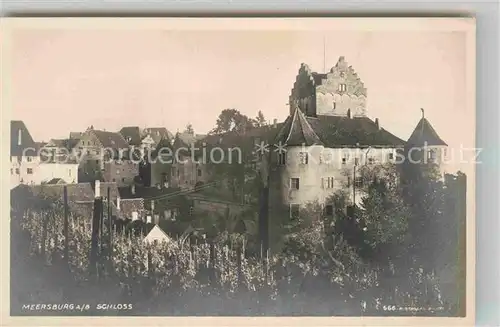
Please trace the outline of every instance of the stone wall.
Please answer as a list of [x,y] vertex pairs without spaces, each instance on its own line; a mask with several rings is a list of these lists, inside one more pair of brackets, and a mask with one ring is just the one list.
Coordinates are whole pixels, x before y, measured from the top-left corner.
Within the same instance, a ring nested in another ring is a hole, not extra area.
[[105,182],[115,182],[118,187],[126,186],[134,184],[134,179],[138,174],[138,163],[128,160],[123,160],[119,161],[117,160],[111,161],[113,162],[104,163],[104,168],[103,175]]
[[[286,164],[282,166],[277,165],[275,158],[273,162],[271,192],[275,194],[271,196],[272,201],[279,201],[285,205],[296,204],[302,205],[307,203],[316,201],[321,204],[327,204],[329,198],[336,192],[341,189],[347,190],[351,201],[354,189],[354,167],[358,157],[358,167],[365,165],[379,165],[385,163],[393,163],[397,157],[395,148],[352,149],[346,148],[333,149],[320,146],[312,147],[289,147],[286,153]],[[300,152],[308,152],[308,164],[300,163]],[[294,189],[291,184],[291,178],[299,178],[299,189]],[[361,199],[362,193],[356,191],[356,203]]]

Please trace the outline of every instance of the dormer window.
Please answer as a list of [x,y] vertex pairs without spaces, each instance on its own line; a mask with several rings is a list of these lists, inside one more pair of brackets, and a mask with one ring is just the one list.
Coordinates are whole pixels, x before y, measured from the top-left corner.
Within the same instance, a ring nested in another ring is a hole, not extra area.
[[340,77],[343,78],[345,77],[345,72],[340,72]]
[[22,143],[22,132],[20,128],[18,131],[18,145],[21,145]]
[[278,164],[281,165],[285,165],[286,163],[286,153],[278,153]]
[[308,164],[308,153],[306,152],[300,152],[299,155],[299,163],[302,164]]
[[339,91],[342,92],[346,92],[347,89],[346,84],[342,83],[340,84],[339,85]]

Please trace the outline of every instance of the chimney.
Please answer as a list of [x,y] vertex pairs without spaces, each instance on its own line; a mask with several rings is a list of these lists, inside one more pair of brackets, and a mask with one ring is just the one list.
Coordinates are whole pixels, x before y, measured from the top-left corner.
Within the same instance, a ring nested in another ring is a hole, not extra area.
[[147,217],[147,221],[145,221],[149,224],[152,223],[152,219],[151,215],[148,215]]
[[134,196],[135,194],[135,184],[133,185],[131,185],[131,192]]
[[379,131],[380,129],[379,120],[380,119],[376,118],[375,121],[376,126]]
[[100,193],[100,180],[96,179],[98,180],[95,180],[95,197],[97,198],[101,196]]
[[18,144],[19,146],[22,145],[22,131],[20,128],[18,131]]
[[133,212],[132,213],[132,221],[134,221],[138,220],[138,213],[139,212],[135,211]]
[[277,119],[274,119],[273,122],[273,128],[276,128],[277,126]]
[[117,200],[117,204],[116,205],[118,210],[122,210],[121,209],[120,205],[121,199],[118,195]]
[[350,120],[351,116],[351,111],[349,108],[347,111],[347,116]]

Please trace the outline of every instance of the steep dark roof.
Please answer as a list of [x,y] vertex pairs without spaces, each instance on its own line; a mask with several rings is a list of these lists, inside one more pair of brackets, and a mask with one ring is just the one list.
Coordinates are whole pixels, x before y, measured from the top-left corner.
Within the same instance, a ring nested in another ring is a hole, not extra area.
[[[38,145],[33,139],[26,126],[23,121],[11,121],[11,139],[10,156],[21,156],[24,150],[31,148],[35,149],[35,151],[30,150],[25,153],[29,155],[35,156],[38,150]],[[19,131],[21,131],[21,144],[19,144],[18,139],[19,135]],[[33,154],[30,153],[33,152]]]
[[128,143],[126,141],[121,134],[112,132],[97,130],[92,130],[92,131],[96,136],[103,147],[113,149],[128,149],[129,147]]
[[221,145],[230,147],[239,146],[245,143],[247,143],[253,147],[255,139],[260,139],[260,141],[269,142],[273,141],[277,133],[283,125],[285,123],[278,123],[275,128],[273,125],[267,125],[259,127],[255,127],[248,130],[244,133],[240,133],[233,131],[228,132],[219,134],[210,134],[198,142],[205,143],[208,145],[221,146]]
[[302,111],[297,108],[292,116],[287,118],[282,128],[278,134],[275,143],[278,144],[281,142],[281,144],[285,144],[289,146],[297,146],[304,145],[308,146],[315,145],[322,145],[323,143],[315,132],[302,112]]
[[[266,126],[254,128],[243,134],[239,134],[235,132],[209,135],[201,141],[209,145],[235,147],[244,148],[246,143],[249,147],[254,148],[254,141],[257,138],[271,145],[278,144],[281,139],[284,144],[288,137],[287,146],[307,144],[305,145],[320,144],[332,148],[361,146],[362,147],[387,147],[392,146],[397,147],[401,147],[405,145],[404,141],[383,128],[379,128],[376,122],[367,117],[327,116],[307,117],[300,112],[288,117],[284,122],[276,125],[276,127],[270,126]],[[273,148],[269,148],[271,152]]]
[[44,144],[42,148],[53,149],[51,148],[64,149],[70,151],[74,148],[79,141],[80,140],[74,139],[51,139],[49,142]]
[[346,116],[320,116],[316,117],[307,117],[307,120],[312,128],[322,141],[326,147],[334,148],[346,146],[349,147],[359,146],[364,147],[370,146],[375,147],[387,147],[392,146],[401,147],[405,145],[404,141],[383,128],[379,128],[376,122],[367,117],[354,117],[350,118]]
[[173,139],[174,135],[164,127],[155,127],[151,128],[148,128],[144,129],[142,137],[143,139],[146,135],[150,135],[157,145],[159,143],[161,139],[165,138],[169,139]]
[[418,146],[423,146],[426,144],[430,146],[447,146],[447,144],[442,140],[429,122],[425,117],[422,117],[407,142],[409,145]]
[[66,182],[61,178],[54,178],[52,179],[48,182],[45,184],[66,184]]
[[198,134],[192,134],[184,132],[180,133],[177,133],[174,139],[173,146],[175,148],[184,147],[188,147],[195,144],[206,137],[206,135]]
[[119,132],[123,137],[130,145],[134,145],[137,146],[141,144],[141,140],[142,140],[141,136],[141,132],[138,126],[130,126],[128,127],[123,127]]
[[70,132],[70,134],[69,138],[73,140],[77,140],[81,139],[81,138],[83,134],[82,132]]
[[162,138],[157,144],[155,149],[153,150],[151,154],[151,158],[153,159],[157,158],[157,157],[160,152],[165,155],[165,154],[174,153],[173,151],[173,147],[171,143],[170,139],[166,138]]

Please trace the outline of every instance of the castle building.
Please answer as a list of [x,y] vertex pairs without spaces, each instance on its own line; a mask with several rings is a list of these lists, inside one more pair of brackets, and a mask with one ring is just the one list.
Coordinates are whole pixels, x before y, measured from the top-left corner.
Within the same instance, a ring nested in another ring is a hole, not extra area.
[[431,164],[435,166],[440,174],[441,179],[444,179],[445,174],[449,173],[447,165],[447,162],[450,156],[448,149],[448,145],[442,140],[430,123],[425,117],[424,109],[422,109],[422,117],[416,126],[413,132],[407,142],[407,148],[406,152],[409,158],[414,161],[418,161],[425,164]]
[[357,173],[361,166],[382,164],[395,162],[397,152],[404,148],[405,142],[380,126],[379,119],[371,120],[366,114],[367,89],[352,67],[347,64],[344,57],[340,57],[336,65],[327,73],[315,73],[305,64],[301,65],[290,96],[290,115],[281,126],[273,142],[277,149],[284,145],[283,151],[276,151],[270,155],[270,168],[269,176],[271,203],[279,202],[289,209],[291,216],[307,203],[316,202],[323,206],[326,212],[334,212],[329,198],[340,189],[346,190],[350,201],[358,203],[361,199],[361,190],[363,181]]
[[319,73],[311,71],[307,64],[302,63],[291,92],[289,100],[290,110],[292,116],[297,106],[305,115],[310,117],[321,116],[346,116],[349,110],[354,117],[361,117],[366,116],[366,110],[367,90],[355,71],[345,60],[342,55],[334,67],[327,73]]

